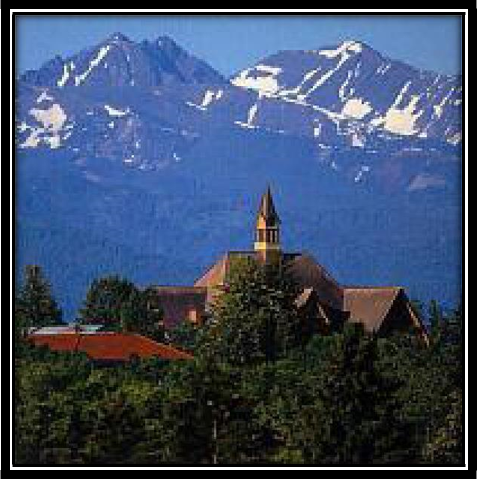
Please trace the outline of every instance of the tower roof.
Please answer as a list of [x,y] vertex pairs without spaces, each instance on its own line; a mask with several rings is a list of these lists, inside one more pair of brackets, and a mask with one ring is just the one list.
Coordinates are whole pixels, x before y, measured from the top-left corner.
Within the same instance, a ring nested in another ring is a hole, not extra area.
[[266,222],[267,226],[277,226],[280,222],[279,216],[277,214],[274,204],[269,186],[264,194],[263,194],[258,212],[258,216],[262,216]]

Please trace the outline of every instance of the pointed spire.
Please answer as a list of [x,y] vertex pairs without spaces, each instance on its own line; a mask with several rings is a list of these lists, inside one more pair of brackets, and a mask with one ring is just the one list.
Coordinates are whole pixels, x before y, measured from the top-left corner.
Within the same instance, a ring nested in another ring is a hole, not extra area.
[[281,256],[280,239],[280,220],[275,208],[271,192],[269,185],[266,191],[263,195],[261,201],[257,217],[256,228],[256,233],[254,245],[254,249],[258,254],[260,259],[266,263],[271,263],[278,260]]
[[267,226],[275,226],[279,224],[280,220],[277,214],[272,197],[270,186],[268,186],[266,191],[263,195],[261,201],[260,207],[258,213],[260,215],[265,219]]

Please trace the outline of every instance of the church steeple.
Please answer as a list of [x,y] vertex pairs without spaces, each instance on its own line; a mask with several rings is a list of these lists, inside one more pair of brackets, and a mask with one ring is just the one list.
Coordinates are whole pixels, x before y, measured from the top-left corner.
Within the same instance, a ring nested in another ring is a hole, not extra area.
[[256,236],[254,246],[255,251],[259,253],[260,257],[266,261],[279,257],[280,251],[280,220],[275,208],[270,189],[269,186],[262,197],[256,220]]

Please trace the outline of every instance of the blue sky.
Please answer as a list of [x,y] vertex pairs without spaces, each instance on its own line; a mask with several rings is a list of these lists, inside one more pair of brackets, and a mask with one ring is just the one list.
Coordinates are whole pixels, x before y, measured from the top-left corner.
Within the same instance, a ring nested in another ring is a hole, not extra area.
[[114,32],[122,32],[133,40],[154,39],[161,35],[168,35],[189,51],[205,60],[225,75],[229,75],[256,62],[263,57],[280,50],[295,49],[313,49],[336,44],[343,40],[352,39],[363,41],[386,56],[406,62],[418,68],[449,74],[458,74],[461,70],[462,38],[461,17],[456,15],[394,16],[377,15],[373,16],[346,15],[342,16],[311,15],[305,16],[222,16],[218,14],[211,16],[121,16],[117,15],[80,17],[75,15],[65,16],[39,15],[16,17],[16,52],[17,72],[38,68],[41,64],[58,54],[65,57],[98,43]]

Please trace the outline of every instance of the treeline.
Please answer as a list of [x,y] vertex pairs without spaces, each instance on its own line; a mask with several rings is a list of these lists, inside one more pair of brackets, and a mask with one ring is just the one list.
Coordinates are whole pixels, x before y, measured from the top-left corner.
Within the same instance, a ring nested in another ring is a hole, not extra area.
[[383,338],[365,333],[360,325],[348,324],[340,331],[324,336],[307,327],[293,305],[297,289],[283,270],[264,268],[246,260],[231,271],[228,284],[201,328],[185,323],[169,333],[169,340],[196,353],[193,361],[167,362],[156,359],[134,362],[115,368],[100,367],[79,354],[60,354],[30,347],[19,339],[15,354],[15,419],[14,458],[16,464],[134,464],[151,465],[174,464],[205,464],[408,465],[413,464],[462,465],[464,461],[463,404],[463,333],[461,309],[446,313],[433,302],[423,316],[431,323],[429,347],[414,334]]

